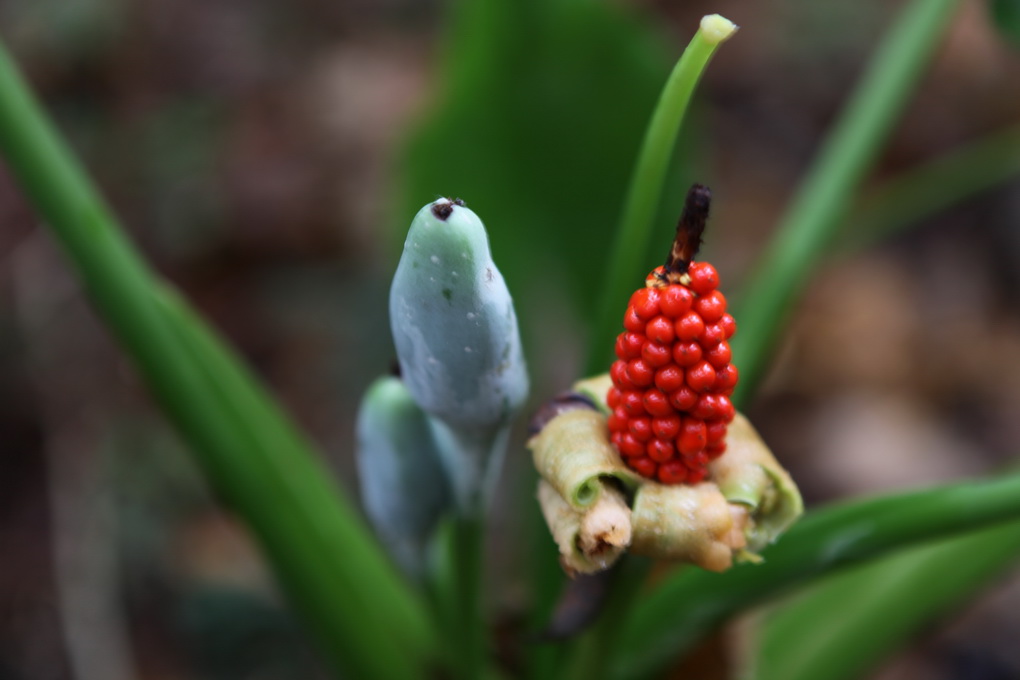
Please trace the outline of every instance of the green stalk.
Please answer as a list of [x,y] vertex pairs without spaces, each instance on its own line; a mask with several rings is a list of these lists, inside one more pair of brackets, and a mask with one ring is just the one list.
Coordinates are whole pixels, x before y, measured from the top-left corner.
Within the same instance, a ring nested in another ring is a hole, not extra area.
[[609,597],[593,626],[584,632],[575,642],[570,660],[572,665],[564,675],[572,680],[597,680],[605,677],[609,669],[608,662],[613,640],[618,633],[618,625],[639,593],[653,564],[650,560],[629,555],[625,555],[617,566]]
[[488,645],[487,630],[482,612],[482,581],[484,521],[480,516],[458,516],[453,518],[441,529],[440,540],[441,555],[445,562],[439,566],[436,587],[436,605],[444,630],[445,654],[446,664],[452,677],[464,680],[471,680],[488,675],[487,662]]
[[849,680],[865,676],[881,659],[980,592],[986,590],[997,576],[1020,559],[1020,522],[1015,521],[903,551],[835,575],[798,593],[769,613],[758,630],[759,646],[753,675],[760,680]]
[[4,49],[0,45],[0,147],[13,174],[74,265],[89,297],[132,359],[150,389],[193,450],[214,489],[245,519],[264,549],[283,589],[316,636],[328,660],[341,672],[354,677],[417,678],[434,644],[423,606],[390,565],[313,450],[235,357],[146,267],[32,97]]
[[595,375],[605,371],[612,353],[613,340],[620,331],[622,314],[630,294],[643,282],[649,268],[644,261],[661,197],[665,178],[681,124],[695,87],[715,51],[736,29],[732,23],[716,14],[706,17],[674,68],[664,88],[649,124],[631,180],[619,226],[616,232],[600,298],[601,308],[591,340],[584,375]]
[[997,479],[957,484],[851,503],[815,511],[793,526],[782,540],[763,552],[763,564],[739,566],[721,574],[692,569],[679,570],[637,603],[619,633],[612,678],[644,677],[688,649],[706,633],[738,611],[742,611],[789,588],[848,565],[860,563],[922,542],[973,531],[1020,518],[1020,473]]
[[843,224],[835,245],[842,251],[856,250],[887,237],[1020,174],[1020,125],[1012,125],[949,152],[916,168],[910,169],[887,181],[857,204]]
[[745,404],[766,371],[768,360],[798,293],[802,290],[848,208],[854,191],[873,162],[920,77],[959,2],[955,0],[914,0],[903,12],[872,58],[866,72],[781,223],[757,270],[743,288],[748,292],[734,314],[740,325],[740,332],[732,339],[733,363],[741,369],[741,379],[734,396],[734,403]]

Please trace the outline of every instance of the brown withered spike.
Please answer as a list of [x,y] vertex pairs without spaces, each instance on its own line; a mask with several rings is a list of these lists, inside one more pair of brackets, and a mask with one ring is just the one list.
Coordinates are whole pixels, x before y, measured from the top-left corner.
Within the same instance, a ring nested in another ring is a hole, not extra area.
[[689,266],[699,251],[702,241],[702,235],[707,223],[711,201],[711,191],[706,185],[694,184],[688,192],[683,210],[677,226],[675,238],[669,255],[665,263],[665,274],[681,275],[687,273]]

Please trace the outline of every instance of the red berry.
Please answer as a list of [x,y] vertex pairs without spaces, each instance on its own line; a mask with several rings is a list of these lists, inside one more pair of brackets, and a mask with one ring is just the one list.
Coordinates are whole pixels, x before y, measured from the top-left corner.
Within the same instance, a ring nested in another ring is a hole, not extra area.
[[637,358],[641,355],[641,349],[645,342],[645,338],[640,333],[630,332],[626,332],[617,337],[617,358],[627,360]]
[[645,410],[643,404],[643,393],[639,391],[623,391],[621,395],[621,408],[631,417],[637,417],[645,414]]
[[705,451],[710,459],[716,459],[724,453],[727,447],[726,441],[720,441],[720,442],[707,446]]
[[656,462],[660,463],[668,461],[675,457],[675,450],[672,441],[665,441],[658,439],[654,439],[646,444],[646,451],[649,458]]
[[681,461],[673,460],[665,463],[659,466],[657,475],[660,482],[664,484],[678,484],[682,483],[688,479],[688,472],[686,467]]
[[716,378],[716,372],[712,365],[707,361],[702,360],[690,368],[686,372],[686,384],[693,390],[700,392],[704,392],[714,386]]
[[651,427],[651,419],[647,417],[631,418],[628,424],[628,431],[632,434],[635,439],[641,442],[645,442],[652,438],[653,434]]
[[731,350],[729,345],[724,341],[718,344],[710,350],[705,353],[705,358],[717,371],[728,365],[731,359]]
[[677,366],[671,365],[661,368],[656,372],[654,381],[657,388],[666,393],[670,393],[685,385],[685,378],[683,369]]
[[615,386],[614,386],[609,389],[607,396],[607,404],[611,410],[616,408],[620,405],[621,390]]
[[705,465],[709,462],[709,456],[706,450],[702,450],[697,453],[690,456],[685,457],[684,460],[689,469],[694,469],[698,468],[703,469]]
[[709,445],[714,444],[724,439],[726,435],[728,427],[726,421],[715,419],[717,420],[706,421],[706,429],[707,441]]
[[730,399],[724,395],[717,395],[716,398],[718,405],[719,416],[727,423],[731,422],[735,418],[736,410]]
[[621,434],[618,446],[620,453],[625,456],[642,456],[645,451],[645,447],[643,443],[639,441],[629,432],[623,432]]
[[673,345],[673,359],[678,366],[685,367],[693,366],[701,360],[703,351],[700,345],[694,341],[689,342],[678,342]]
[[738,372],[735,366],[731,363],[717,370],[714,388],[715,392],[724,393],[730,391],[734,388],[737,383],[738,377]]
[[631,468],[643,476],[669,484],[695,484],[706,478],[708,462],[722,454],[726,447],[727,424],[736,416],[730,397],[737,382],[738,373],[731,363],[732,351],[727,341],[736,332],[736,323],[727,310],[727,299],[717,288],[719,283],[717,271],[707,262],[689,262],[687,284],[668,283],[672,275],[661,266],[647,276],[646,286],[632,295],[623,319],[625,331],[615,339],[616,360],[609,369],[613,384],[605,396],[611,412],[607,425],[612,442]]
[[693,301],[693,295],[690,290],[685,286],[674,284],[665,288],[660,299],[660,306],[663,314],[674,319],[679,317],[690,309]]
[[699,313],[706,324],[714,323],[720,320],[726,311],[726,300],[722,293],[717,290],[714,290],[708,294],[698,297],[694,303],[694,309]]
[[641,288],[632,295],[630,305],[641,319],[647,322],[659,314],[660,310],[659,303],[659,291],[655,288]]
[[633,384],[639,387],[646,387],[652,384],[654,377],[654,369],[644,359],[633,359],[626,363],[626,375]]
[[650,389],[644,393],[643,404],[645,411],[652,416],[659,417],[667,416],[673,413],[674,410],[667,397],[663,392],[657,389]]
[[705,326],[703,332],[698,336],[698,341],[704,349],[709,349],[714,347],[725,339],[725,334],[720,324],[710,324]]
[[728,339],[735,334],[737,326],[733,316],[725,313],[719,321],[719,325],[722,327],[726,339]]
[[692,485],[698,484],[704,479],[707,474],[707,470],[701,467],[693,468],[688,467],[688,473],[686,483]]
[[698,400],[698,395],[687,386],[683,386],[671,393],[669,397],[670,402],[677,411],[686,412],[696,404]]
[[700,316],[692,310],[687,312],[678,318],[674,325],[675,334],[678,339],[684,341],[689,341],[697,339],[704,329],[704,322]]
[[651,422],[652,432],[657,439],[666,440],[672,440],[678,435],[681,425],[681,419],[679,415],[673,414],[654,418]]
[[708,420],[723,418],[724,413],[720,401],[721,396],[713,394],[702,394],[690,412],[695,417]]
[[684,418],[682,422],[681,429],[676,441],[676,448],[686,457],[695,455],[703,450],[707,443],[706,427],[704,421],[696,418]]
[[719,284],[718,274],[712,265],[705,262],[692,262],[689,267],[688,272],[691,278],[690,287],[695,293],[701,296],[707,295],[713,291]]
[[607,423],[608,429],[612,432],[620,432],[626,430],[627,428],[630,416],[628,414],[622,407],[616,407],[609,417]]
[[610,366],[610,376],[614,384],[622,390],[631,390],[635,388],[632,382],[627,375],[627,363],[622,360],[617,360]]
[[670,363],[672,359],[671,346],[650,342],[646,342],[642,348],[641,353],[641,357],[647,364],[654,368],[662,367]]
[[643,456],[639,458],[633,458],[627,462],[638,474],[647,478],[654,478],[658,465],[649,458]]
[[675,335],[673,322],[665,316],[660,315],[652,319],[646,326],[646,334],[648,338],[656,342],[667,345],[673,342]]
[[643,333],[646,325],[646,321],[642,319],[636,312],[632,306],[628,306],[624,316],[623,324],[626,330],[637,333]]

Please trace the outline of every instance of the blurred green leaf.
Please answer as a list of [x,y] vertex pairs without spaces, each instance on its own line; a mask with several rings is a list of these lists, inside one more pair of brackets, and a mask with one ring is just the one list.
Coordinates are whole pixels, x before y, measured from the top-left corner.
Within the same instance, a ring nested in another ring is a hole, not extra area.
[[741,331],[732,340],[733,363],[741,369],[741,380],[733,397],[735,405],[744,405],[764,376],[776,343],[795,302],[827,248],[864,175],[868,171],[922,75],[960,0],[915,0],[904,8],[877,48],[835,126],[785,214],[779,228],[744,288],[745,292],[733,314],[739,320]]
[[988,0],[989,11],[993,22],[1004,38],[1015,46],[1020,47],[1020,0]]
[[[539,287],[549,280],[567,286],[573,300],[589,319],[600,291],[604,265],[647,120],[675,57],[659,37],[620,3],[585,0],[459,0],[454,2],[444,42],[445,54],[433,94],[433,109],[411,136],[405,153],[401,216],[414,214],[421,205],[447,193],[464,199],[477,213],[485,215],[495,258],[522,310],[542,292]],[[684,191],[671,192],[664,207],[670,230],[682,204]],[[675,161],[666,185],[686,188]],[[396,221],[402,235],[405,216]]]
[[1020,175],[1020,125],[1012,125],[954,149],[888,180],[860,200],[843,222],[835,246],[841,250],[851,250],[864,247],[916,224],[958,203]]
[[991,579],[1020,557],[1020,523],[1012,522],[954,539],[909,550],[830,577],[777,606],[763,621],[757,660],[750,670],[758,680],[847,680],[860,677],[882,658],[938,618],[988,585]]
[[[247,523],[261,543],[283,589],[318,639],[328,659],[338,668],[360,677],[415,677],[435,642],[423,606],[390,564],[313,449],[243,365],[179,298],[148,269],[34,100],[4,49],[0,49],[0,146],[10,170],[69,258],[91,299],[144,378],[152,392],[190,445],[212,486]],[[400,655],[386,653],[396,644],[403,650]]]
[[618,650],[611,674],[614,678],[643,677],[690,648],[702,636],[735,613],[834,570],[887,555],[894,550],[1020,518],[1020,473],[995,479],[957,484],[848,503],[810,512],[779,541],[762,553],[764,563],[756,565],[740,565],[720,574],[694,569],[677,570],[637,603],[619,629],[615,643]]

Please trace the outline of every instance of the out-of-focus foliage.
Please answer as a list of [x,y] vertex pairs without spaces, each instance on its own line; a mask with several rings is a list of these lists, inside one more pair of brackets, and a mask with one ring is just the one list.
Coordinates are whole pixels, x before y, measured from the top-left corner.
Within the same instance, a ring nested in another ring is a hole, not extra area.
[[[559,269],[552,281],[567,286],[586,319],[590,317],[600,277],[644,128],[676,55],[641,21],[619,3],[560,0],[464,0],[455,3],[443,45],[445,56],[433,98],[434,108],[412,135],[405,156],[401,215],[412,215],[420,205],[452,191],[487,219],[494,254],[523,310],[540,283],[550,277],[536,277],[543,267]],[[683,191],[670,194],[662,209],[670,226],[682,205]],[[684,154],[680,154],[666,186],[684,186],[679,174]]]
[[993,20],[1002,35],[1016,47],[1020,47],[1020,0],[989,0],[989,8]]
[[1020,523],[1012,522],[902,552],[835,575],[806,588],[765,618],[753,677],[767,680],[850,679],[860,677],[898,645],[987,585],[1008,565],[1016,561],[1020,536]]

